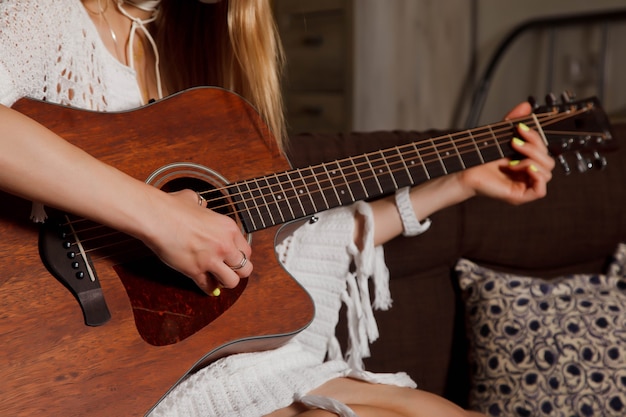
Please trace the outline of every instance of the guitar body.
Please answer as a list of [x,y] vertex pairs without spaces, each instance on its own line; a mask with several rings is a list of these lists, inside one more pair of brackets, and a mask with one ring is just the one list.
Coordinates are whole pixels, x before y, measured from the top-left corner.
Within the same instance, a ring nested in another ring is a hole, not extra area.
[[[219,298],[200,294],[187,283],[179,288],[161,284],[144,277],[128,279],[142,266],[143,258],[131,260],[133,267],[113,256],[94,259],[93,263],[111,319],[100,325],[88,327],[75,296],[47,270],[38,253],[39,227],[29,221],[30,202],[0,193],[0,252],[2,256],[0,279],[0,415],[13,416],[51,415],[56,416],[138,416],[146,413],[189,372],[196,370],[219,357],[237,352],[263,350],[279,346],[311,323],[314,311],[310,296],[283,269],[275,259],[275,230],[268,228],[252,234],[254,273],[234,290],[225,290]],[[131,112],[95,113],[26,100],[16,103],[14,108],[36,120],[96,157],[136,178],[145,180],[156,170],[173,162],[209,167],[230,182],[288,169],[289,165],[279,152],[270,148],[271,136],[258,114],[242,98],[220,89],[199,87]],[[155,318],[186,314],[173,313],[168,305],[158,307],[159,300],[187,303],[189,315],[213,312],[215,317],[202,318],[192,333],[160,343],[148,342],[146,334],[159,334],[173,324],[163,319],[154,330],[149,315],[143,323],[144,330],[138,330],[139,312],[154,309],[136,306],[128,291],[145,291],[144,298],[157,303]],[[149,271],[154,271],[155,265],[151,259]]]

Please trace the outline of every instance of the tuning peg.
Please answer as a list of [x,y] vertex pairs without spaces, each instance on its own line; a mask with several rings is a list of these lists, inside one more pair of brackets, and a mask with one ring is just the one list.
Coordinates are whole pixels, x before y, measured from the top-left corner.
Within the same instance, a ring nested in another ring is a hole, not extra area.
[[561,97],[563,103],[571,103],[576,97],[575,93],[574,93],[570,91],[566,90],[562,92]]
[[571,169],[568,163],[564,157],[563,155],[558,155],[558,157],[557,158],[565,174],[568,175],[571,173]]
[[529,96],[527,100],[533,110],[536,110],[539,106],[534,96]]
[[596,151],[593,152],[594,160],[594,167],[600,170],[603,170],[608,164],[606,157],[605,157],[601,155]]
[[553,105],[557,104],[557,100],[556,96],[552,93],[548,93],[550,94],[547,94],[545,99],[548,106],[555,106]]
[[587,171],[592,168],[593,168],[594,164],[587,158],[583,157],[581,153],[579,152],[575,152],[576,157],[577,161],[577,168],[579,172],[583,173]]

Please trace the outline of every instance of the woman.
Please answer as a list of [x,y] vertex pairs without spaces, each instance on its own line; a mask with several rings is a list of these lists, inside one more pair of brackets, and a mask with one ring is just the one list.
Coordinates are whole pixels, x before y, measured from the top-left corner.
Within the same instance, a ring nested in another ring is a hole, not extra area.
[[[69,0],[50,2],[7,0],[0,3],[0,103],[0,188],[41,204],[53,206],[117,228],[144,241],[162,260],[194,280],[206,292],[219,297],[219,286],[230,288],[253,271],[253,253],[232,220],[204,208],[204,201],[190,190],[168,195],[95,159],[9,107],[19,98],[29,97],[101,111],[129,109],[192,86],[215,85],[234,90],[253,103],[275,133],[279,147],[285,135],[279,87],[280,49],[267,0],[200,1],[196,0]],[[370,204],[361,203],[321,214],[318,223],[304,225],[280,246],[281,261],[311,293],[317,306],[314,323],[285,346],[269,352],[235,355],[216,362],[181,384],[153,411],[153,415],[286,416],[462,416],[470,414],[439,397],[413,389],[414,383],[405,375],[374,375],[362,370],[361,358],[367,354],[367,344],[377,336],[367,292],[367,279],[372,276],[377,285],[376,305],[389,306],[381,244],[401,234],[414,235],[424,231],[428,224],[420,221],[438,210],[479,194],[519,204],[543,197],[554,165],[537,133],[520,124],[518,139],[511,146],[527,158],[514,161],[504,159],[432,181]],[[342,301],[351,313],[352,344],[344,360],[334,336],[334,328]],[[520,105],[508,117],[520,116],[530,111],[527,105]],[[348,270],[351,261],[357,265],[356,274]]]

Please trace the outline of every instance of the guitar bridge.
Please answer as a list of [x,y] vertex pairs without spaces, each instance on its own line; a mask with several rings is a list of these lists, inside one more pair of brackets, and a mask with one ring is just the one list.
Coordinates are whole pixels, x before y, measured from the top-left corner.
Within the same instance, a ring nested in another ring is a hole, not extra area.
[[80,241],[72,229],[70,220],[65,216],[64,218],[50,219],[41,225],[39,236],[39,252],[43,263],[51,274],[73,293],[81,308],[86,326],[101,326],[110,320],[111,316],[105,301],[103,293],[93,265],[84,250]]

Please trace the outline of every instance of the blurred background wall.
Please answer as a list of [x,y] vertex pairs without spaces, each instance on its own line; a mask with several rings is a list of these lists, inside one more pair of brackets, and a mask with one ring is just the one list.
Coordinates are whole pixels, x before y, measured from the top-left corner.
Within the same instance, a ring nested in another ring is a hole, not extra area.
[[[526,0],[517,2],[505,0],[275,0],[276,15],[288,60],[285,88],[288,117],[292,131],[316,131],[451,128],[463,128],[466,124],[474,90],[490,59],[513,29],[532,20],[617,10],[626,11],[626,0]],[[547,26],[521,35],[507,50],[497,68],[477,121],[482,124],[498,120],[515,104],[532,95],[542,101],[546,93],[570,90],[580,98],[598,94],[612,118],[624,118],[626,111],[626,20],[559,28]]]

